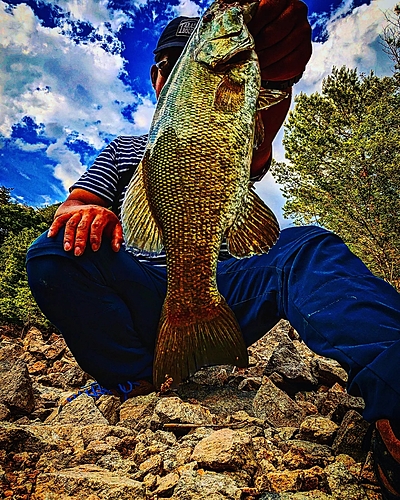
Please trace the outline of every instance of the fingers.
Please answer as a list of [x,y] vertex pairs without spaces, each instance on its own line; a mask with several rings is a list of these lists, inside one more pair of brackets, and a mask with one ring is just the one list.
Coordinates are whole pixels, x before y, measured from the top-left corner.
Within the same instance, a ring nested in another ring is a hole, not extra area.
[[70,217],[70,214],[63,214],[65,215],[61,215],[56,218],[55,218],[48,231],[48,237],[52,237],[56,236],[60,229],[65,225],[67,221]]
[[97,214],[94,218],[91,223],[90,230],[90,244],[93,251],[97,251],[100,247],[102,240],[102,236],[104,229],[104,216]]
[[[289,41],[284,40],[295,30],[297,31],[297,36],[302,35],[301,29],[305,25],[309,26],[307,18],[308,7],[302,2],[296,1],[291,3],[289,7],[282,12],[280,14],[271,24],[268,19],[268,24],[265,24],[263,28],[255,37],[256,48],[257,52],[273,46],[282,41],[285,41],[284,45],[289,46]],[[293,43],[293,36],[290,42]],[[310,38],[310,31],[308,35]]]
[[276,80],[281,81],[290,79],[302,74],[311,55],[311,28],[307,18],[308,7],[300,0],[261,0],[256,14],[249,24],[249,28],[255,39],[255,48],[258,56],[263,80]]
[[80,211],[71,216],[65,226],[64,241],[64,250],[67,251],[73,250],[74,255],[78,256],[82,255],[86,247],[88,239],[90,228],[90,217],[83,215]]
[[273,23],[277,17],[279,17],[283,11],[287,9],[288,5],[291,0],[261,0],[259,4],[258,9],[256,14],[253,18],[248,25],[250,31],[255,39],[260,32],[264,28],[266,24]]
[[114,228],[111,239],[111,244],[113,251],[118,252],[120,248],[123,241],[123,231],[122,227],[120,223],[118,223]]
[[304,70],[304,68],[311,56],[312,47],[309,41],[305,40],[302,44],[297,46],[290,54],[285,55],[279,60],[279,54],[274,55],[270,53],[271,59],[273,62],[266,67],[262,68],[261,73],[262,80],[287,80],[301,74]]

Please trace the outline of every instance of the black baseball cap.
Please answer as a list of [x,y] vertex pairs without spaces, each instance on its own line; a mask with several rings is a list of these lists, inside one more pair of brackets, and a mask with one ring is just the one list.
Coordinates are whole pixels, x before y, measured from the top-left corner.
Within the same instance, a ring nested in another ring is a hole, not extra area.
[[194,30],[199,20],[199,17],[187,17],[181,16],[174,19],[170,22],[168,24],[163,31],[157,43],[157,45],[153,53],[156,54],[165,49],[171,47],[184,47],[186,44],[191,34]]

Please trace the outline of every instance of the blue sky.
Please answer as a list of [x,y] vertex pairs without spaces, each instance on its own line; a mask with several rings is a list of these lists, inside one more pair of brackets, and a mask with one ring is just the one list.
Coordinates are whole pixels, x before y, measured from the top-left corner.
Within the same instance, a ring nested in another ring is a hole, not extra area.
[[[163,26],[176,15],[199,16],[209,4],[210,0],[179,0],[163,2],[159,0],[33,0],[8,2],[0,0],[0,118],[0,185],[14,188],[12,194],[16,200],[36,207],[64,200],[69,186],[85,171],[108,142],[119,135],[139,134],[147,132],[156,101],[149,80],[149,69],[152,62],[152,51]],[[303,79],[295,87],[296,92],[312,92],[320,89],[322,80],[331,70],[333,65],[355,67],[364,72],[375,71],[378,75],[391,74],[391,63],[380,47],[378,37],[384,23],[384,12],[395,7],[396,0],[307,0],[310,21],[313,27],[313,55]],[[259,193],[279,216],[284,227],[290,223],[282,220],[281,209],[284,200],[272,178],[269,174],[258,186]],[[284,158],[280,133],[274,144],[274,155],[279,161]]]

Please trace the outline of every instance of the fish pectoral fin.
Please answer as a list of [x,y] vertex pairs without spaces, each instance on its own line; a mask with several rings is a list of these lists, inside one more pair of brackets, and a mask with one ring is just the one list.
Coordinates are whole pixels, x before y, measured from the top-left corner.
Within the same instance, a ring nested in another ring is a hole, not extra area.
[[243,84],[242,84],[234,79],[228,74],[224,75],[215,92],[214,101],[215,108],[218,110],[228,112],[235,112],[239,110],[242,106],[245,98],[245,90]]
[[144,181],[143,160],[139,165],[127,188],[121,210],[121,216],[125,241],[127,245],[133,247],[139,251],[138,253],[145,255],[152,255],[160,253],[163,247],[161,231],[157,223],[152,214]]
[[262,86],[259,93],[258,100],[257,109],[259,110],[266,109],[278,103],[291,95],[290,90],[264,89]]
[[263,143],[264,139],[264,126],[261,114],[261,110],[256,113],[255,127],[254,144],[253,148],[254,147],[256,149]]
[[226,238],[229,251],[231,255],[240,258],[258,254],[267,253],[271,247],[275,244],[279,236],[280,231],[278,222],[274,214],[264,203],[255,192],[254,189],[249,189],[241,208],[234,222],[229,228],[226,233]]
[[168,315],[168,305],[164,305],[160,321],[153,368],[153,379],[155,386],[159,388],[167,375],[173,379],[173,387],[186,380],[204,366],[227,364],[243,367],[248,366],[248,358],[247,349],[239,326],[235,316],[221,295],[220,302],[213,307],[213,314],[207,318],[207,308],[195,321],[188,323]]

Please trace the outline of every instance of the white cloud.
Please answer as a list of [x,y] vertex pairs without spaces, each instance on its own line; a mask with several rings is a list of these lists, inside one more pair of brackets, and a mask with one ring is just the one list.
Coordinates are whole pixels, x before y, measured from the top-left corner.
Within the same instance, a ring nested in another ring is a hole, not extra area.
[[182,16],[193,17],[197,17],[201,15],[203,9],[192,0],[179,0],[179,4],[171,8],[174,17]]
[[350,68],[357,68],[361,72],[369,73],[372,68],[377,74],[388,74],[390,67],[390,60],[382,51],[377,41],[386,22],[384,12],[393,9],[397,2],[396,0],[373,0],[370,5],[363,5],[354,9],[350,14],[343,16],[348,12],[352,2],[345,0],[338,9],[331,17],[326,26],[328,39],[323,42],[317,42],[313,44],[313,54],[301,82],[296,86],[296,90],[301,90],[308,93],[320,90],[322,81],[332,70],[333,65],[339,67],[345,65]]
[[15,140],[14,144],[20,149],[24,151],[31,152],[40,151],[46,148],[46,144],[40,143],[34,143],[36,144],[29,143],[19,138]]
[[[61,142],[71,131],[80,139],[97,149],[103,148],[105,144],[104,138],[121,134],[129,135],[135,132],[136,127],[125,119],[121,112],[123,107],[140,101],[118,77],[124,72],[124,59],[117,53],[111,53],[102,48],[101,41],[77,43],[63,33],[60,27],[50,28],[42,26],[29,6],[21,3],[10,10],[6,10],[6,4],[0,0],[0,85],[0,134],[7,138],[11,136],[13,126],[26,116],[32,117],[37,124],[41,124],[44,136],[57,140],[57,147],[61,149]],[[82,172],[83,168],[75,154],[71,152],[67,160],[67,147],[63,146],[64,160],[57,165],[55,176],[68,186],[69,178],[75,180],[77,172]],[[99,8],[93,14],[99,22],[105,19],[105,2],[97,2]],[[17,146],[24,150],[42,149],[42,145],[29,145],[20,140],[16,142]],[[75,1],[75,7],[84,9],[85,3]],[[54,150],[50,147],[46,153],[54,160]]]
[[130,21],[128,16],[122,10],[114,10],[109,8],[109,0],[48,0],[43,3],[46,3],[52,5],[56,5],[64,11],[70,14],[72,18],[78,21],[88,23],[97,29],[104,29],[104,24],[107,23],[111,26],[112,31],[116,31],[124,24]]
[[49,158],[57,162],[58,162],[54,170],[54,177],[62,182],[65,190],[67,191],[70,186],[82,175],[85,170],[85,166],[82,165],[79,154],[73,152],[68,149],[65,144],[63,138],[50,145],[47,150],[47,154]]
[[141,102],[138,106],[136,110],[132,113],[132,117],[134,121],[135,127],[135,133],[140,134],[144,134],[148,132],[150,127],[155,108],[155,104],[147,97],[143,97]]

